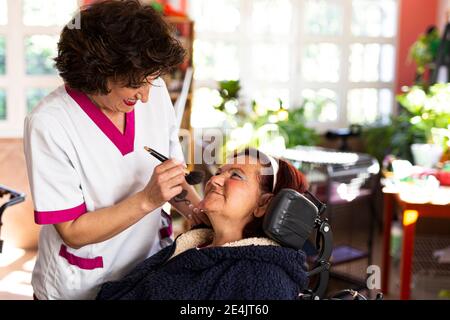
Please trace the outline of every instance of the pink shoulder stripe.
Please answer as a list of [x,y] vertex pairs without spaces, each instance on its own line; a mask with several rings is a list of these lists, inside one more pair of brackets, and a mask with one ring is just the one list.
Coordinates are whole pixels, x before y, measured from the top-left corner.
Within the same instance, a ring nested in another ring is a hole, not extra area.
[[55,224],[59,223],[73,220],[77,218],[83,214],[87,212],[86,204],[85,203],[73,208],[63,210],[51,211],[34,211],[34,215],[36,224],[44,225],[47,224]]

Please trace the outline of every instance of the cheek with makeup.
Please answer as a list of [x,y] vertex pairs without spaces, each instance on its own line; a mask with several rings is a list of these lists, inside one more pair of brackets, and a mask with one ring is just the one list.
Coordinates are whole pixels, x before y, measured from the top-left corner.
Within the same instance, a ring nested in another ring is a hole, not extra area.
[[251,172],[245,175],[229,172],[225,172],[218,176],[212,177],[207,186],[206,190],[206,194],[201,207],[205,209],[211,221],[222,222],[222,221],[231,222],[237,226],[241,224],[245,224],[252,219],[252,211],[254,210],[259,198],[259,185],[253,173]]

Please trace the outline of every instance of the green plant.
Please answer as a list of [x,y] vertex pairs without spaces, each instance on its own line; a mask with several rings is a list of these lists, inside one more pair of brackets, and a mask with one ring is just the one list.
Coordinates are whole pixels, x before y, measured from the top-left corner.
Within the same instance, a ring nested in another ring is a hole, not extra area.
[[239,92],[241,88],[239,80],[226,80],[224,81],[220,81],[218,90],[220,95],[222,99],[221,103],[219,105],[215,106],[215,108],[222,112],[225,111],[225,110],[227,103],[233,102],[237,103],[239,98]]
[[315,130],[306,126],[305,107],[301,107],[288,111],[288,117],[286,120],[278,122],[278,125],[285,138],[287,147],[290,148],[294,147],[298,145],[316,145],[320,142],[320,138]]
[[239,102],[239,92],[241,88],[239,80],[229,80],[218,82],[218,91],[221,98],[220,103],[215,106],[215,108],[225,114],[228,124],[232,129],[225,136],[226,145],[223,151],[229,151],[245,146],[260,147],[262,135],[267,134],[274,134],[283,137],[287,148],[299,145],[316,145],[319,141],[319,136],[314,129],[307,127],[307,119],[305,115],[305,102],[300,108],[284,109],[282,100],[278,98],[278,106],[263,106],[253,100],[250,108],[247,108]]
[[389,124],[383,124],[378,122],[372,125],[364,127],[362,133],[362,137],[365,147],[365,151],[375,157],[381,163],[386,155],[391,154],[402,159],[413,161],[413,159],[410,148],[411,144],[424,142],[426,139],[424,134],[410,123],[410,116],[407,111],[402,111],[399,115],[391,118]]
[[425,137],[425,141],[420,142],[433,143],[432,134],[432,128],[442,128],[447,129],[450,125],[450,83],[446,84],[436,84],[426,89],[419,86],[414,86],[405,90],[403,94],[398,95],[397,99],[401,106],[408,111],[410,117],[409,121],[413,127]]
[[450,84],[435,84],[426,90],[419,86],[408,88],[401,94],[396,97],[401,107],[399,115],[391,117],[389,124],[376,123],[363,129],[363,139],[365,143],[366,151],[374,156],[381,161],[388,154],[412,161],[412,157],[410,146],[415,143],[442,143],[445,149],[447,141],[434,141],[433,136],[433,128],[450,129]]
[[450,84],[437,84],[430,86],[429,75],[433,70],[439,46],[441,41],[438,30],[433,25],[425,33],[420,35],[411,47],[408,56],[416,63],[416,77],[414,81],[415,85],[411,87],[405,87],[402,94],[396,96],[401,108],[398,116],[393,116],[388,124],[377,123],[363,129],[363,137],[367,152],[373,155],[380,161],[388,154],[412,161],[411,145],[415,143],[436,143],[433,139],[433,128],[450,129]]
[[409,57],[415,62],[416,66],[416,73],[415,84],[420,85],[426,88],[429,86],[429,81],[426,75],[426,71],[432,72],[434,67],[433,63],[436,59],[439,46],[441,41],[438,29],[433,26],[428,28],[426,33],[419,35],[419,37],[414,43],[411,47],[409,53]]

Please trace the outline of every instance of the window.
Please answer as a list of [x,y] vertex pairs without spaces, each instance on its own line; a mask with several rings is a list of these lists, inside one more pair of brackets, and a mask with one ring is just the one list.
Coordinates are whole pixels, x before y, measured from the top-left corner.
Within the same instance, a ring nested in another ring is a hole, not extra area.
[[42,98],[63,83],[55,69],[53,60],[57,53],[57,43],[61,29],[73,16],[82,1],[74,0],[0,0],[0,137],[21,137],[23,130],[23,119],[36,105]]
[[27,113],[32,111],[33,108],[38,104],[40,100],[50,93],[52,90],[52,88],[30,88],[32,89],[27,89],[26,94],[27,101],[26,103],[27,107],[26,112],[27,110]]
[[[387,121],[394,105],[395,49],[397,29],[398,0],[229,0],[189,0],[189,12],[195,22],[196,38],[194,45],[194,56],[195,74],[192,124],[196,126],[220,124],[221,118],[211,110],[216,103],[217,97],[212,90],[217,87],[217,81],[239,79],[242,85],[241,96],[247,104],[253,99],[262,104],[278,105],[278,99],[282,99],[284,107],[292,108],[304,105],[306,115],[312,125],[318,129],[346,127],[351,124],[367,124],[378,120]],[[207,113],[209,120],[201,121]]]
[[25,49],[26,71],[26,75],[53,75],[57,73],[54,67],[53,59],[57,54],[57,43],[58,39],[56,36],[42,35],[34,35],[25,37]]

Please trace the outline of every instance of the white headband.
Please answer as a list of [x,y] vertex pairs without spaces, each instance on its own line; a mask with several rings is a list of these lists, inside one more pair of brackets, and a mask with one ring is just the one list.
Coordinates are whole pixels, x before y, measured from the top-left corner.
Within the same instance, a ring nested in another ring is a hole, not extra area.
[[270,160],[273,173],[273,180],[272,193],[275,189],[276,184],[277,182],[277,174],[279,170],[279,165],[277,160],[271,156],[269,155],[266,156],[270,159],[268,160]]

